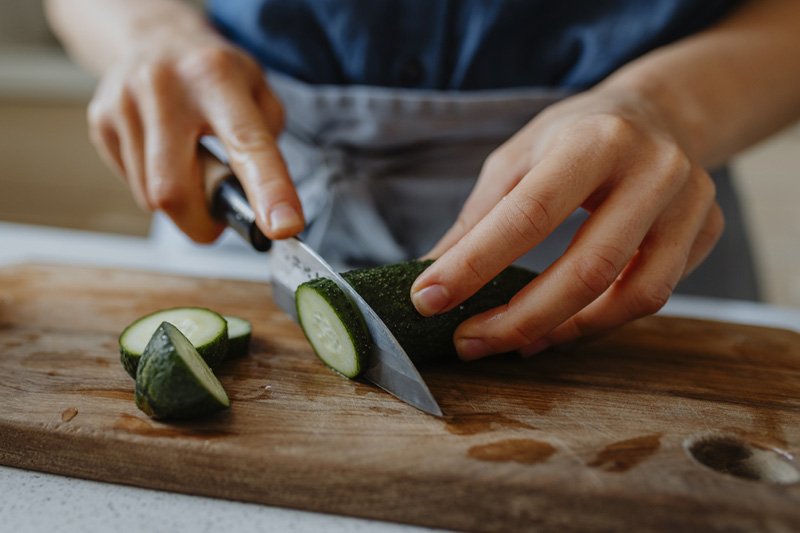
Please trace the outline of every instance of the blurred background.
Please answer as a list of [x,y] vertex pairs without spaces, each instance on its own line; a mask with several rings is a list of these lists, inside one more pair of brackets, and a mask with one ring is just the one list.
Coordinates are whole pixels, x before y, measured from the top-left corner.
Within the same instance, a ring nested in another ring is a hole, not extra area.
[[[0,222],[14,222],[143,236],[149,231],[149,216],[137,209],[123,184],[104,167],[89,143],[84,111],[93,91],[95,80],[70,62],[47,27],[40,2],[28,0],[0,0],[0,169]],[[800,126],[795,126],[744,153],[733,162],[738,184],[757,254],[759,271],[765,299],[773,304],[800,307],[800,195]]]

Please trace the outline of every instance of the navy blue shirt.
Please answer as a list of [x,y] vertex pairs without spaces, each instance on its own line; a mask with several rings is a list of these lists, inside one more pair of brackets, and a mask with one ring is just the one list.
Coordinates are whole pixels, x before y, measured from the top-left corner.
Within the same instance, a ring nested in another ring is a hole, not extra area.
[[729,13],[740,0],[485,0],[209,0],[208,7],[212,21],[224,35],[254,55],[265,67],[313,84],[360,85],[456,90],[546,86],[579,89],[595,84],[621,66],[644,53],[708,27]]

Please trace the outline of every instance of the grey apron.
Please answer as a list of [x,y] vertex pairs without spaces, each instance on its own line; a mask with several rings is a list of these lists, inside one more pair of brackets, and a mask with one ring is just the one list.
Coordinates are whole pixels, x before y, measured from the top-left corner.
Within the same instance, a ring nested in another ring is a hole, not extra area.
[[[548,89],[513,89],[461,93],[357,86],[313,86],[276,74],[269,75],[269,83],[285,107],[287,124],[279,143],[301,199],[308,225],[302,237],[335,267],[341,269],[396,262],[421,256],[428,251],[454,222],[477,177],[485,158],[543,109],[569,94]],[[740,212],[728,173],[722,170],[714,175],[727,221],[726,234],[706,263],[678,287],[680,292],[700,295],[757,299],[757,286]],[[579,209],[546,240],[516,263],[541,271],[561,255],[587,214]],[[226,236],[220,247],[232,251],[242,245]],[[167,233],[159,221],[156,233]]]

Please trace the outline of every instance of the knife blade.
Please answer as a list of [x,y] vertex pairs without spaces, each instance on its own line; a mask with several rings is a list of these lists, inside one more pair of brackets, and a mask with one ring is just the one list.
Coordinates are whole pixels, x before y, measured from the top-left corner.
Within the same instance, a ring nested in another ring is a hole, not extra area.
[[204,176],[212,216],[226,223],[258,251],[269,251],[269,267],[274,302],[296,322],[297,318],[294,294],[300,283],[319,277],[328,277],[347,294],[362,314],[372,339],[372,344],[366,367],[362,374],[365,379],[401,400],[429,414],[442,417],[443,413],[424,380],[392,333],[369,305],[327,262],[305,243],[294,237],[271,242],[257,227],[254,213],[247,200],[241,185],[227,164],[227,157],[223,148],[217,139],[211,136],[203,136],[200,140],[200,150],[204,165]]

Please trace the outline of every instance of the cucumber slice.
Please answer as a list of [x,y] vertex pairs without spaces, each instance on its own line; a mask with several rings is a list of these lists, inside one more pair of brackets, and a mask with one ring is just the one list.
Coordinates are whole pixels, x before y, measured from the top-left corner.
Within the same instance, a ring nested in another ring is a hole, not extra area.
[[227,358],[236,358],[245,356],[248,352],[252,334],[252,326],[250,322],[242,318],[228,315],[223,315],[228,325],[228,351]]
[[226,357],[228,341],[227,322],[221,315],[209,309],[197,307],[179,307],[157,311],[139,318],[126,328],[119,337],[120,356],[123,367],[134,379],[139,360],[152,336],[162,322],[169,322],[179,329],[195,347],[209,366],[215,367]]
[[187,337],[182,334],[179,329],[166,321],[159,325],[146,347],[137,368],[135,392],[136,405],[144,412],[155,418],[191,418],[208,415],[229,407],[230,401],[224,389],[209,367]]
[[[521,289],[535,278],[536,273],[513,265],[505,269],[465,302],[448,312],[430,317],[424,317],[417,312],[410,298],[410,287],[416,279],[433,261],[410,261],[401,263],[347,272],[341,275],[364,299],[384,322],[413,361],[418,364],[430,360],[456,357],[453,335],[458,325],[470,317],[506,303]],[[350,378],[357,374],[341,346],[347,345],[347,339],[369,339],[368,331],[362,338],[363,319],[357,309],[338,286],[330,280],[322,278],[301,284],[296,293],[296,303],[301,325],[318,356],[330,366]],[[349,341],[353,346],[347,354],[355,352],[366,354],[368,349]],[[359,363],[360,367],[366,356],[362,355]],[[351,315],[354,311],[360,321]],[[311,298],[314,292],[318,298]]]
[[361,371],[366,361],[370,344],[370,337],[362,316],[354,304],[347,296],[333,281],[326,278],[319,278],[303,284],[297,289],[295,296],[299,322],[306,336],[318,357],[331,368],[349,378],[356,377]]

